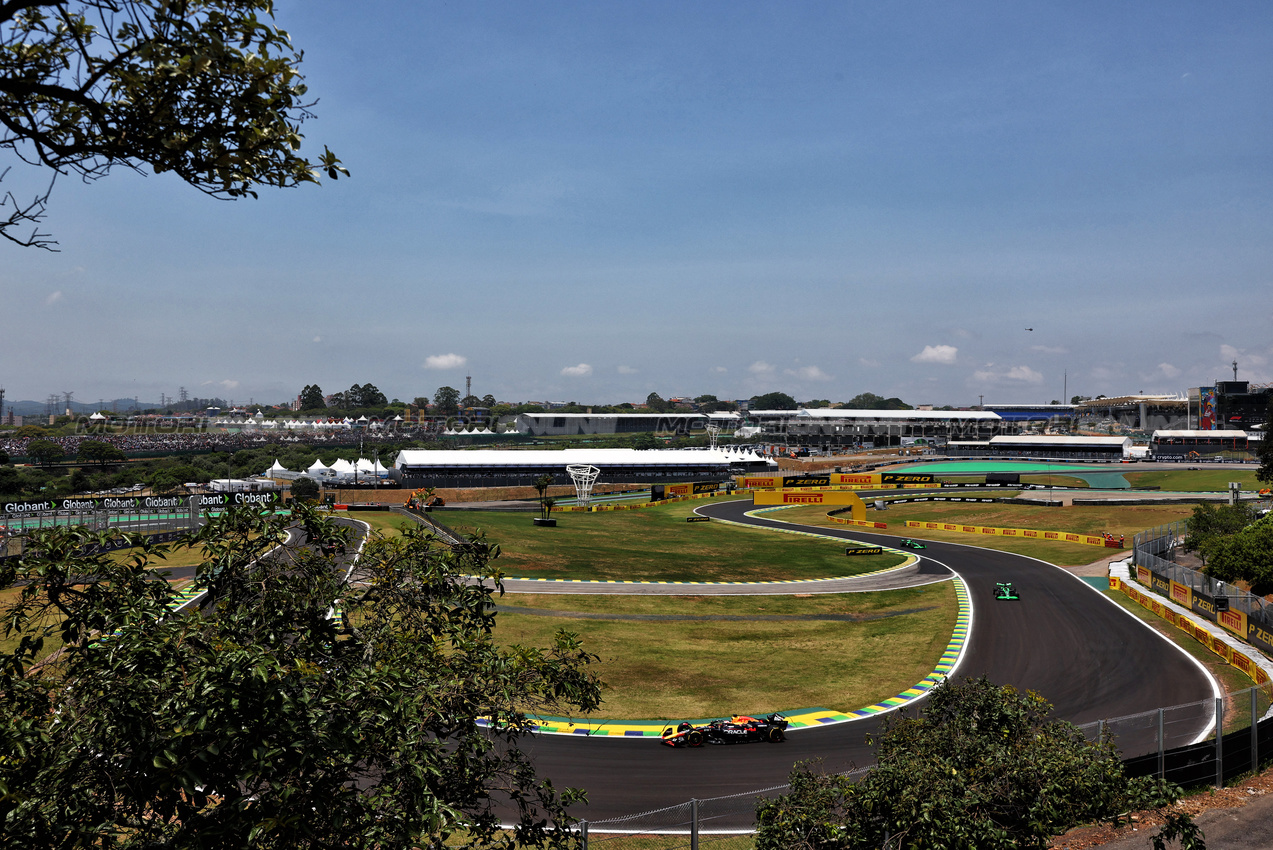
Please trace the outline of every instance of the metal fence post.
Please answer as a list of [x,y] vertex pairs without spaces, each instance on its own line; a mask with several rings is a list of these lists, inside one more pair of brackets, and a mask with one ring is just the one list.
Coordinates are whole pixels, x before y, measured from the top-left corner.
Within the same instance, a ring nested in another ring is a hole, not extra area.
[[699,844],[699,808],[697,799],[691,799],[691,839],[690,846],[691,850],[698,850]]
[[1216,737],[1215,749],[1216,767],[1216,773],[1215,784],[1217,788],[1223,788],[1224,783],[1223,774],[1223,721],[1224,715],[1223,698],[1215,698],[1215,715]]
[[579,821],[581,845],[581,850],[588,850],[588,822],[584,820]]
[[1250,692],[1251,764],[1252,772],[1258,772],[1260,763],[1259,758],[1258,725],[1259,719],[1258,703],[1259,687],[1252,687]]
[[1157,709],[1158,719],[1157,735],[1158,743],[1158,774],[1160,778],[1165,779],[1165,720],[1164,722],[1165,709],[1161,708]]

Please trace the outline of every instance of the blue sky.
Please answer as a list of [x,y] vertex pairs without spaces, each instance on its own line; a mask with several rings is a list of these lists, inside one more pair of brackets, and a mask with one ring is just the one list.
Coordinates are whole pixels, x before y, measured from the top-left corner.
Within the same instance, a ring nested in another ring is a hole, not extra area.
[[[93,186],[59,183],[48,222],[61,254],[0,245],[0,383],[15,400],[73,389],[77,400],[178,392],[277,403],[315,381],[330,393],[366,381],[403,400],[472,378],[477,395],[606,403],[688,393],[740,398],[778,389],[802,399],[844,400],[866,390],[916,403],[1038,402],[1080,393],[1175,392],[1229,376],[1273,382],[1273,4],[1263,3],[442,3],[287,0],[276,15],[301,49],[317,117],[304,126],[308,152],[331,146],[353,177],[234,203],[211,201],[173,178],[118,172]],[[17,167],[3,186],[19,192],[35,178]]]

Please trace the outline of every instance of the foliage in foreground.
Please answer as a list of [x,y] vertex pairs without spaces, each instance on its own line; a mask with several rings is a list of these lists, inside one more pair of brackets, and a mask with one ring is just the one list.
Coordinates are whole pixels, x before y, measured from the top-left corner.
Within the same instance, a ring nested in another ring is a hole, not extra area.
[[[26,581],[19,598],[4,611],[5,630],[22,638],[0,664],[0,847],[438,847],[458,835],[474,846],[567,846],[571,836],[549,828],[568,821],[563,807],[581,795],[540,782],[516,742],[527,730],[524,711],[587,712],[598,704],[599,688],[575,636],[562,632],[548,649],[499,649],[493,642],[490,597],[499,580],[489,563],[499,553],[479,541],[453,552],[419,530],[368,544],[353,584],[342,567],[308,549],[268,550],[284,539],[286,520],[240,508],[213,520],[185,543],[208,553],[197,578],[210,591],[197,615],[169,615],[173,590],[151,572],[166,550],[137,541],[142,553],[122,564],[84,550],[97,539],[80,529],[54,528],[36,534],[29,556],[0,576],[5,586]],[[296,506],[300,534],[316,545],[339,547],[345,530],[310,508]],[[488,576],[487,588],[466,583],[464,574]],[[43,644],[60,640],[64,647],[49,657]],[[494,718],[494,730],[478,727],[478,717]]]
[[[1127,779],[1112,741],[1090,742],[1070,723],[1047,719],[1052,707],[1038,695],[996,686],[984,677],[955,684],[944,683],[934,690],[921,719],[890,718],[879,741],[878,764],[854,785],[850,777],[816,772],[810,764],[798,764],[790,776],[790,793],[759,804],[756,850],[855,850],[859,848],[948,848],[952,850],[999,850],[1046,847],[1049,838],[1082,823],[1114,820],[1129,810],[1169,805],[1181,796],[1178,787],[1155,779]],[[1172,822],[1178,831],[1192,828],[1192,822],[1177,816]],[[1203,850],[1200,836],[1191,847]]]

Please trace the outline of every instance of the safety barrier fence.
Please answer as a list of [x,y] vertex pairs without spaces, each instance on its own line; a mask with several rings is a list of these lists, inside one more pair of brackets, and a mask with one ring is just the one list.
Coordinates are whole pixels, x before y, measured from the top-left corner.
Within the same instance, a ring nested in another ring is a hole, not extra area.
[[98,511],[81,513],[52,513],[8,519],[8,525],[0,529],[0,558],[20,557],[28,548],[28,535],[33,531],[55,527],[76,526],[94,532],[102,532],[114,529],[150,536],[154,542],[169,542],[177,537],[179,533],[197,528],[201,521],[199,512],[184,508],[176,512],[141,511],[128,513]]
[[[1159,776],[1189,789],[1207,785],[1220,786],[1273,761],[1273,718],[1259,720],[1270,705],[1268,686],[1234,692],[1225,696],[1087,723],[1076,727],[1089,742],[1108,737],[1120,750],[1128,776]],[[749,850],[753,845],[756,807],[760,800],[785,794],[790,786],[782,785],[734,795],[687,802],[634,815],[582,822],[575,826],[584,850],[708,850]],[[870,767],[846,774],[856,781],[868,773]],[[1204,740],[1196,741],[1208,728],[1223,730],[1223,734],[1207,733]]]
[[1155,591],[1229,629],[1267,652],[1273,652],[1273,611],[1266,599],[1171,560],[1177,548],[1183,544],[1187,530],[1186,521],[1178,521],[1139,532],[1133,538],[1133,560],[1141,580]]

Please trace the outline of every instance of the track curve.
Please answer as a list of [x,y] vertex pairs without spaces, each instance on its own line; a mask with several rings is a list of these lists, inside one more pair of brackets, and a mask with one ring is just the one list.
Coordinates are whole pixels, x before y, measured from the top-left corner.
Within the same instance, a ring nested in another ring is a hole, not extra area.
[[[1078,724],[1212,698],[1215,684],[1203,667],[1161,635],[1066,571],[1025,556],[950,543],[928,542],[924,557],[961,575],[969,586],[974,611],[971,639],[957,676],[989,675],[995,682],[1037,691],[1054,705],[1057,716]],[[522,740],[521,746],[534,760],[539,775],[557,785],[587,789],[590,802],[573,813],[592,821],[679,804],[686,801],[740,793],[783,784],[794,762],[820,758],[828,771],[869,765],[875,757],[865,738],[880,729],[880,718],[869,719],[792,733],[785,744],[672,750],[650,741],[542,735]],[[763,517],[746,517],[753,506],[750,500],[710,503],[697,510],[707,516],[756,526],[791,529],[793,524]],[[1209,716],[1200,711],[1191,723],[1178,723],[1168,747],[1189,742],[1208,728]],[[890,545],[897,537],[859,531],[809,527],[822,535]],[[995,602],[992,592],[997,581],[1012,581],[1022,594],[1019,602]]]

